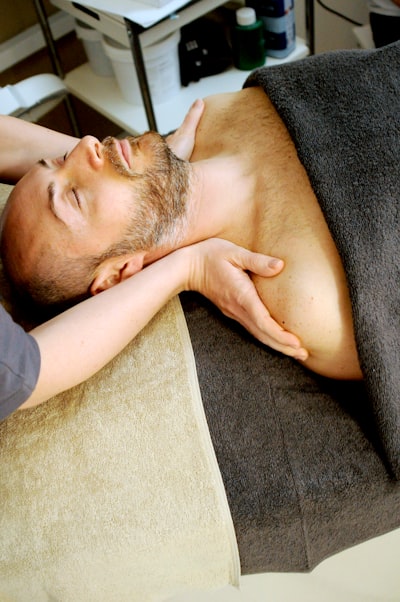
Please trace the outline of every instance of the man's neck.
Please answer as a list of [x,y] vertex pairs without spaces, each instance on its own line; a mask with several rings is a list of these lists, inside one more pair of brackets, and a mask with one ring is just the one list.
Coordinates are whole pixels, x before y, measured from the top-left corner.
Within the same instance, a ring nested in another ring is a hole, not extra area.
[[252,179],[251,175],[245,174],[240,161],[235,157],[226,156],[199,161],[191,164],[190,188],[187,207],[187,221],[181,240],[177,246],[159,249],[148,253],[145,260],[146,264],[154,261],[179,247],[187,246],[208,238],[217,237],[229,240],[246,247],[252,247],[252,228],[248,227],[255,211]]
[[[252,176],[245,173],[242,162],[235,156],[224,156],[193,163],[194,179],[195,180],[192,209],[195,213],[195,217],[191,215],[188,233],[192,239],[200,240],[205,238],[218,237],[241,243],[247,246],[250,242],[246,236],[246,225],[254,210],[254,184]],[[247,232],[248,236],[252,232]]]

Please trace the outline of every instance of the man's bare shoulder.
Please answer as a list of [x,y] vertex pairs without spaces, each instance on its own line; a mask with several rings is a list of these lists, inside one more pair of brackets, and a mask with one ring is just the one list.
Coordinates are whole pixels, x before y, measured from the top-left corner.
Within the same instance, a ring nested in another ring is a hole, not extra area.
[[208,155],[217,155],[221,152],[232,152],[239,149],[239,145],[248,149],[249,145],[254,141],[254,137],[260,136],[262,131],[271,131],[271,126],[280,124],[280,120],[268,98],[260,87],[245,89],[230,93],[217,94],[204,98],[205,109],[196,133],[196,143],[192,159],[193,161]]
[[230,113],[228,116],[231,120],[234,115],[233,112],[237,114],[250,116],[252,111],[260,106],[264,111],[268,106],[272,106],[265,92],[259,87],[251,87],[232,92],[222,93],[209,96],[204,99],[205,105],[205,112],[213,113],[221,111]]

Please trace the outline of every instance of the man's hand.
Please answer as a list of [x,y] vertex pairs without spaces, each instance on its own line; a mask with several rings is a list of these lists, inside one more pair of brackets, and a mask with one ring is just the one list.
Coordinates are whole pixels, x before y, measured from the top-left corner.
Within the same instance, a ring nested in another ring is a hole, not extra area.
[[267,309],[261,300],[252,281],[246,271],[265,277],[274,277],[284,268],[284,261],[265,255],[251,252],[232,243],[219,239],[209,239],[187,248],[192,253],[190,274],[187,289],[198,291],[212,301],[227,316],[236,320],[260,341],[274,349],[294,358],[303,360],[307,359],[308,354],[296,336],[284,330],[270,315]]
[[204,109],[204,104],[203,100],[199,99],[194,102],[181,125],[174,133],[169,135],[166,139],[166,141],[173,152],[180,158],[185,160],[189,160],[191,156],[194,147],[196,130]]

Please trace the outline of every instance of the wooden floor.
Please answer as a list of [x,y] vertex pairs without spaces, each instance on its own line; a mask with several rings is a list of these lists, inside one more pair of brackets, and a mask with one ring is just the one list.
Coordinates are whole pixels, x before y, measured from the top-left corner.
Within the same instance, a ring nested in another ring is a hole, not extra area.
[[[108,135],[118,135],[120,128],[74,97],[69,97],[81,136],[91,134],[101,139]],[[0,73],[0,87],[10,84],[14,84],[27,77],[42,73],[53,73],[50,57],[45,48],[18,64]],[[81,42],[73,32],[64,37],[56,42],[61,65],[65,73],[87,61],[85,53]],[[64,103],[62,103],[40,120],[40,124],[64,133],[73,134],[73,130]]]

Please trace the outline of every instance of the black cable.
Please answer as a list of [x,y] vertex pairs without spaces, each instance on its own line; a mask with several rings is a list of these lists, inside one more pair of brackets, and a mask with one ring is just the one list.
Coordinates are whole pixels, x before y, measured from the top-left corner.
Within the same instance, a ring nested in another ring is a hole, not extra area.
[[331,13],[349,22],[354,25],[358,26],[362,26],[363,24],[364,23],[360,23],[341,13],[324,4],[321,0],[317,0],[317,4],[319,4],[322,8]]

